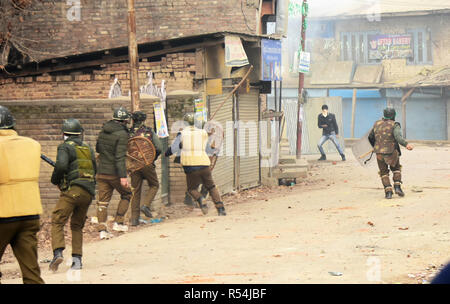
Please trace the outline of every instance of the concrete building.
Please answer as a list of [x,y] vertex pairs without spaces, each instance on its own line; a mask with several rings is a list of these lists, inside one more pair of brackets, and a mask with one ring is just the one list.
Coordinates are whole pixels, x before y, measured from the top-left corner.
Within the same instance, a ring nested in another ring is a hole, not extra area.
[[[332,5],[327,1],[310,2],[306,40],[306,51],[311,53],[311,64],[310,73],[306,74],[305,84],[310,103],[332,103],[342,122],[342,133],[346,139],[359,138],[364,135],[381,116],[385,106],[393,106],[397,111],[397,119],[402,125],[406,137],[410,140],[450,140],[450,52],[450,5],[448,1],[435,0],[427,1],[356,1],[347,0]],[[283,100],[294,101],[297,97],[298,73],[291,73],[294,56],[299,46],[300,17],[289,16],[288,40],[283,40],[284,55]],[[317,115],[320,107],[313,107],[315,112],[310,113],[305,110],[305,121],[310,133],[312,128],[317,128]],[[306,144],[305,153],[318,153],[315,143],[318,138],[309,138],[311,145]],[[290,138],[291,150],[295,150],[294,138]]]

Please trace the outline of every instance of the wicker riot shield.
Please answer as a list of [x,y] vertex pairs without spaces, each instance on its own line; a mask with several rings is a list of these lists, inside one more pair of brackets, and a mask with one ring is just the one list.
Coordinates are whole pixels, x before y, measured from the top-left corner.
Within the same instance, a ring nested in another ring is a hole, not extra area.
[[154,146],[152,142],[148,138],[141,136],[137,136],[129,139],[128,144],[126,166],[127,164],[127,171],[130,173],[134,172],[148,165],[152,164],[156,156],[156,151]]

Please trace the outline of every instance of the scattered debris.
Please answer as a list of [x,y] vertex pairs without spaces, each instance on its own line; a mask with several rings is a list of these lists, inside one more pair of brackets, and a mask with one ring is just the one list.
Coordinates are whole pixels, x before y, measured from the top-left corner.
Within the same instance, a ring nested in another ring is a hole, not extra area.
[[344,274],[340,272],[329,272],[330,275],[335,276],[341,276]]
[[49,263],[52,261],[49,259],[44,259],[39,261],[41,262],[39,263]]
[[369,221],[370,222],[367,222],[368,225],[373,226],[374,226],[374,223],[373,223]]
[[397,229],[402,230],[407,230],[410,228],[408,227],[402,227],[404,228],[400,227]]
[[273,255],[273,257],[281,257],[281,255],[277,254],[278,255]]
[[419,187],[415,186],[414,185],[411,189],[412,192],[423,192],[423,189]]
[[166,238],[169,236],[161,234],[159,237],[162,238]]

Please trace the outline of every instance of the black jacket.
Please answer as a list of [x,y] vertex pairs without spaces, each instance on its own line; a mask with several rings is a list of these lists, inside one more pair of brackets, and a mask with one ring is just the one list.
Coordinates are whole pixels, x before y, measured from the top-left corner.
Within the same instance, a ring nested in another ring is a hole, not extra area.
[[[327,117],[324,117],[322,113],[318,115],[318,127],[323,129],[323,135],[329,135],[334,131],[338,136],[339,132],[339,131],[335,116],[334,114],[330,113],[328,113]],[[327,126],[325,128],[324,124],[325,125]]]
[[110,120],[104,124],[97,141],[96,146],[96,150],[99,154],[98,169],[98,173],[101,174],[117,176],[121,178],[127,177],[126,164],[126,159],[127,147],[129,135],[127,127],[114,120]]

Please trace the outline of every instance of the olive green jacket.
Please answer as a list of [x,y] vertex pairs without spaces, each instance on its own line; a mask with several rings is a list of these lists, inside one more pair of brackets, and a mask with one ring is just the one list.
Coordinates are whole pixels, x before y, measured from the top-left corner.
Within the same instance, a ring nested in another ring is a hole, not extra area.
[[98,174],[113,175],[122,178],[127,177],[126,164],[127,145],[129,136],[127,127],[114,120],[110,120],[104,124],[97,140],[96,146],[96,150],[99,154],[98,165]]
[[[77,160],[77,156],[75,148],[67,142],[73,142],[77,145],[83,145],[82,139],[78,136],[71,136],[58,146],[56,164],[51,178],[51,182],[56,185],[60,186],[62,182],[68,175],[70,171],[74,170],[75,161]],[[93,196],[95,196],[95,174],[97,169],[96,166],[95,154],[92,148],[89,147],[92,160],[92,165],[94,173],[92,180],[86,179],[79,179],[67,180],[68,185],[77,185],[83,188],[87,191]]]

